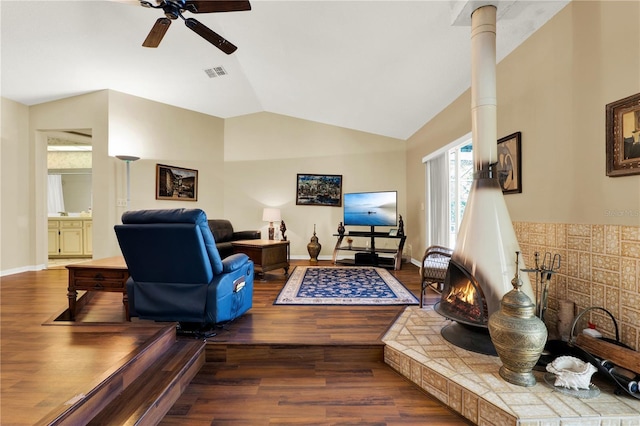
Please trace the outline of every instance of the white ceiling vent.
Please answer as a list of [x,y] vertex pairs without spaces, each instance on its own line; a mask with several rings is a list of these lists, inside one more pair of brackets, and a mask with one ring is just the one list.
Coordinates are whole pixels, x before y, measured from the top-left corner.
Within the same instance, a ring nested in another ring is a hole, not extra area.
[[227,71],[221,66],[216,66],[218,67],[214,67],[207,69],[204,70],[205,72],[209,77],[210,78],[214,78],[223,76],[228,75]]

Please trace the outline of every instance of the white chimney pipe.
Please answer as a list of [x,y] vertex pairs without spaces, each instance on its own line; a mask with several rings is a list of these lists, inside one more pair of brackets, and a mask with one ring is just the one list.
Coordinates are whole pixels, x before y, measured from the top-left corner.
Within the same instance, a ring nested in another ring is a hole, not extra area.
[[471,43],[471,98],[472,132],[475,171],[488,170],[488,165],[497,162],[497,106],[496,83],[496,8],[492,6],[486,6],[475,10],[472,14]]

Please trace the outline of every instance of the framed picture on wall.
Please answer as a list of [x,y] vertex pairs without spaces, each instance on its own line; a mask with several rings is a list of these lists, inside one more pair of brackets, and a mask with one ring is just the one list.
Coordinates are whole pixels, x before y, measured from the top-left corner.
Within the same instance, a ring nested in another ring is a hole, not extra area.
[[522,193],[521,162],[521,132],[517,132],[498,140],[498,161],[496,165],[496,171],[500,185],[504,194],[513,193]]
[[640,93],[639,93],[606,105],[606,175],[612,177],[640,174]]
[[296,205],[303,205],[328,206],[340,207],[342,204],[342,175],[297,174],[296,195]]
[[192,201],[197,201],[198,177],[198,171],[193,169],[189,169],[160,164],[156,164],[156,199],[161,200]]

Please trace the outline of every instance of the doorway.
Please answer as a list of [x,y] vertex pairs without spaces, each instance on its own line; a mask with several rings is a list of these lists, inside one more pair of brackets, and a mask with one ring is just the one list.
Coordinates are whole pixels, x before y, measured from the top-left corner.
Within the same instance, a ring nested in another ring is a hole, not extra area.
[[68,264],[91,259],[93,250],[92,193],[92,129],[71,130],[46,132],[47,148],[47,210],[48,268],[63,267]]

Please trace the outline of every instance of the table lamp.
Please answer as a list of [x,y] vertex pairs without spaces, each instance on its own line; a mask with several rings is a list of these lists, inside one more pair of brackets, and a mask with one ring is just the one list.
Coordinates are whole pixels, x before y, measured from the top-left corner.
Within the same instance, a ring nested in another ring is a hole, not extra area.
[[263,215],[262,220],[270,223],[268,230],[269,240],[274,240],[274,228],[273,223],[281,220],[280,210],[275,208],[263,208]]

